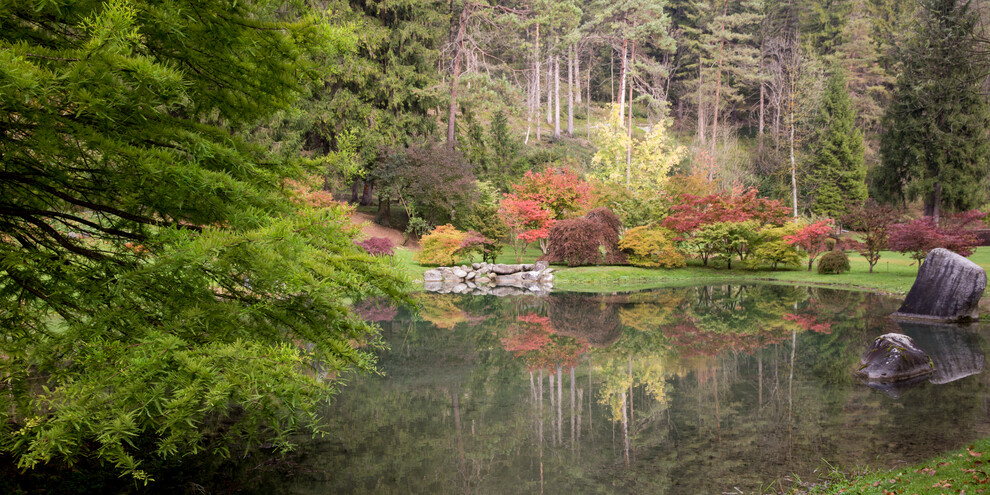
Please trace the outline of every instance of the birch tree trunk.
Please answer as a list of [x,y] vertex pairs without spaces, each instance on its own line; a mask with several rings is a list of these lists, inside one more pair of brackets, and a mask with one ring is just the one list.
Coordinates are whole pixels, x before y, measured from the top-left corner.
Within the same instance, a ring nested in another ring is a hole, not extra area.
[[549,53],[554,47],[548,47],[548,57],[547,61],[548,65],[547,76],[547,108],[546,121],[548,125],[553,124],[553,74],[554,70],[553,61],[553,56],[549,54]]
[[573,58],[574,63],[575,85],[575,97],[576,105],[581,105],[583,102],[582,94],[581,93],[580,76],[579,53],[576,45],[575,44]]
[[625,93],[626,83],[627,61],[627,52],[628,40],[623,38],[622,49],[622,60],[620,70],[619,100],[620,110],[619,115],[621,116],[625,114]]
[[540,25],[537,22],[536,29],[536,34],[534,54],[535,84],[535,103],[536,125],[536,141],[541,142],[541,117],[540,113],[541,91],[540,84],[541,80],[540,67],[539,32]]
[[587,71],[587,82],[586,87],[587,92],[586,105],[587,105],[586,110],[587,138],[590,143],[591,137],[591,123],[590,110],[591,98],[590,94],[591,86],[590,82],[591,72],[591,55],[589,55],[589,59]]
[[698,125],[697,125],[699,141],[702,146],[704,146],[706,142],[706,127],[707,125],[705,117],[706,114],[703,95],[703,63],[699,60],[699,72],[697,102]]
[[574,94],[574,84],[575,80],[574,73],[574,48],[572,45],[568,51],[568,87],[567,91],[568,101],[568,113],[567,134],[570,138],[574,136],[574,105],[575,101]]
[[[632,140],[633,113],[633,86],[630,78],[629,89],[629,104],[628,117],[627,140],[626,167],[626,188],[630,187],[631,177],[631,160],[633,143]],[[630,61],[634,60],[635,54],[635,43],[631,47],[632,55],[631,53]]]
[[560,59],[559,55],[554,55],[553,59],[554,73],[554,139],[560,139],[561,133],[560,108],[560,70],[559,63]]

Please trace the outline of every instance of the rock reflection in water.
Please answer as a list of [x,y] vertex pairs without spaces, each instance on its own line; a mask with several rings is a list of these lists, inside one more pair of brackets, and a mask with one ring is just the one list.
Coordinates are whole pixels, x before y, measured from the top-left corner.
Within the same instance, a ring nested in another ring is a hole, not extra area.
[[934,363],[934,372],[929,381],[935,384],[946,384],[982,372],[984,368],[985,358],[981,348],[982,340],[978,332],[971,326],[900,321],[898,323],[904,333],[914,339],[918,346],[926,352]]

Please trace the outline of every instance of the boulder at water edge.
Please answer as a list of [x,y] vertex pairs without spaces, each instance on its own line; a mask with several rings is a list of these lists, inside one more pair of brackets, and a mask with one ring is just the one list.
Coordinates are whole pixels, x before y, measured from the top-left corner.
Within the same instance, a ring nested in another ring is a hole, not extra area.
[[927,255],[919,271],[916,279],[902,306],[892,316],[896,318],[908,318],[947,322],[967,321],[978,317],[978,305],[987,281],[985,270],[971,261],[949,250],[936,248]]
[[870,348],[861,359],[861,365],[855,374],[869,383],[885,383],[920,380],[928,378],[934,371],[933,363],[927,354],[917,346],[911,338],[903,334],[889,333],[876,338]]

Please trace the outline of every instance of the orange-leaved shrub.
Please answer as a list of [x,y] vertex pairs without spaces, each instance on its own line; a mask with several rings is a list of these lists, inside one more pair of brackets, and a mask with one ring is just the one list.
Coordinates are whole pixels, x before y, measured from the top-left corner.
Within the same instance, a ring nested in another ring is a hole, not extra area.
[[444,224],[436,227],[420,239],[421,251],[415,255],[415,260],[422,265],[441,265],[446,266],[453,265],[466,237],[467,233],[460,231],[450,224]]
[[686,266],[685,256],[677,248],[673,240],[674,233],[661,227],[647,226],[639,226],[627,231],[617,246],[627,254],[629,263],[636,266],[676,268]]

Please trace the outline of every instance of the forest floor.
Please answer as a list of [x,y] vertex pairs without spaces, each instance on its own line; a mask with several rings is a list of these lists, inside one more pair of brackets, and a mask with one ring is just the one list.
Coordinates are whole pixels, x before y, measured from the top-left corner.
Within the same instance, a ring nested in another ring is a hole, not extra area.
[[351,214],[350,220],[354,224],[360,224],[362,232],[366,237],[376,237],[387,238],[391,240],[395,246],[403,246],[406,250],[417,251],[420,249],[418,241],[414,240],[406,241],[405,235],[402,231],[380,225],[374,222],[374,215],[370,213],[354,210]]

